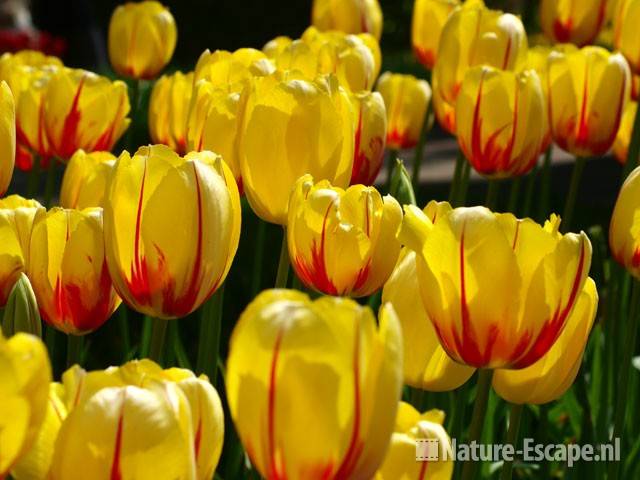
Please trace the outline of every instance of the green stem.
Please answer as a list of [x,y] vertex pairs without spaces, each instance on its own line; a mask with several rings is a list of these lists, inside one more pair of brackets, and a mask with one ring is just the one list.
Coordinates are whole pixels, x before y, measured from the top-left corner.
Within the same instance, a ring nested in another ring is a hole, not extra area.
[[[492,381],[493,371],[483,369],[478,371],[478,378],[476,398],[473,411],[471,424],[469,430],[468,445],[475,441],[477,443],[480,441],[485,420],[488,400]],[[462,480],[475,480],[478,463],[471,461],[467,461],[464,465],[462,472]]]
[[76,364],[81,365],[83,360],[82,357],[84,340],[84,336],[71,335],[70,333],[67,337],[67,366],[68,368]]
[[520,194],[521,185],[522,181],[522,177],[517,177],[512,180],[508,203],[507,211],[515,214],[517,209],[518,202]]
[[46,344],[50,359],[54,360],[56,351],[56,331],[53,327],[49,325],[45,325],[45,330],[44,334],[45,344]]
[[523,207],[521,213],[521,217],[527,217],[531,215],[531,209],[533,198],[533,194],[535,189],[538,173],[538,169],[537,164],[532,171],[528,175],[526,183],[524,201]]
[[551,190],[551,167],[553,151],[553,144],[546,151],[542,168],[541,177],[541,184],[539,210],[538,209],[537,216],[539,221],[544,221],[549,213]]
[[[507,443],[513,446],[516,451],[521,420],[524,408],[524,405],[520,404],[510,404],[509,424],[507,434]],[[509,461],[505,461],[503,465],[500,480],[511,480],[513,468],[513,458]]]
[[498,198],[500,187],[500,181],[495,179],[488,180],[488,185],[487,194],[485,202],[485,206],[491,210],[495,209],[497,205]]
[[415,192],[417,191],[419,186],[419,176],[422,162],[424,155],[424,149],[429,130],[431,113],[432,111],[432,103],[429,102],[426,114],[423,123],[418,143],[415,150],[412,175],[412,184]]
[[128,317],[128,310],[125,304],[123,302],[118,309],[118,325],[122,342],[123,355],[122,357],[125,362],[129,360],[129,356],[131,353],[131,343],[129,330]]
[[262,275],[264,256],[266,228],[266,223],[258,217],[256,217],[258,223],[257,228],[257,235],[255,245],[255,251],[252,282],[252,299],[260,292],[262,283]]
[[138,125],[138,117],[140,106],[140,102],[142,86],[142,80],[134,80],[131,89],[131,115],[132,121],[128,129],[126,136],[126,145],[132,155],[137,149],[137,145],[135,145],[134,125]]
[[[539,431],[538,439],[540,444],[546,444],[548,437],[549,413],[549,404],[544,404],[540,406],[539,413],[539,426],[538,433]],[[540,467],[540,477],[545,479],[550,478],[550,461],[542,461]]]
[[[637,318],[640,310],[640,281],[634,281],[631,305],[631,309],[622,363],[619,367],[618,388],[616,406],[614,417],[614,427],[611,441],[613,442],[618,438],[622,439],[627,410],[629,378],[632,360],[635,348],[640,318]],[[620,466],[619,462],[610,462],[608,470],[608,480],[617,480]]]
[[204,304],[200,311],[200,330],[198,351],[197,364],[196,369],[198,373],[205,373],[209,378],[212,385],[216,386],[217,376],[217,362],[219,354],[222,322],[222,316],[224,300],[224,285]]
[[49,168],[47,169],[44,196],[44,205],[47,209],[51,207],[51,203],[53,198],[55,188],[56,174],[57,158],[52,158],[50,162]]
[[388,149],[387,154],[388,158],[387,159],[387,175],[385,189],[386,193],[390,193],[391,187],[391,182],[394,168],[396,164],[396,160],[398,157],[398,149]]
[[168,320],[156,318],[152,319],[151,335],[149,355],[149,358],[162,366],[164,348],[167,329]]
[[144,316],[143,321],[141,336],[139,352],[139,358],[148,358],[149,356],[151,337],[152,324],[153,320],[150,316]]
[[637,107],[632,133],[628,151],[627,160],[623,171],[624,179],[625,179],[631,171],[637,167],[640,161],[640,107]]
[[290,267],[290,263],[287,240],[287,232],[286,227],[283,230],[283,236],[276,279],[275,288],[286,288],[289,274]]
[[563,232],[569,232],[572,226],[572,221],[580,185],[586,162],[586,157],[576,157],[576,159],[572,174],[569,190],[563,213],[562,220]]
[[33,164],[31,170],[29,171],[27,185],[27,198],[30,199],[34,198],[37,193],[39,180],[40,176],[40,166],[41,162],[40,158],[37,154],[33,153]]
[[457,188],[456,198],[454,202],[454,206],[459,207],[465,205],[468,191],[468,187],[471,173],[471,167],[469,162],[465,159],[463,163],[461,173],[459,185],[458,190]]
[[464,156],[461,150],[457,154],[456,160],[453,179],[450,188],[449,196],[448,200],[452,205],[456,198],[463,167],[465,160]]

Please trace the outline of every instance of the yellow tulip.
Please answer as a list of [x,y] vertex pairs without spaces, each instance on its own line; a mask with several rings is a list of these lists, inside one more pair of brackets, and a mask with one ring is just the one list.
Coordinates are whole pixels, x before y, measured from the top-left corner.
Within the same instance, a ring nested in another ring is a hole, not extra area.
[[423,304],[444,349],[455,361],[478,368],[525,368],[539,360],[553,345],[562,331],[588,276],[592,251],[590,242],[585,233],[562,235],[558,232],[560,221],[555,215],[542,227],[530,219],[521,220],[510,214],[496,214],[483,207],[447,209],[434,220],[414,206],[406,206],[400,240],[417,253],[417,273]]
[[44,209],[36,200],[26,200],[16,195],[13,195],[0,200],[0,236],[2,247],[0,255],[0,308],[4,307],[15,283],[18,279],[20,274],[24,272],[29,249],[29,244],[34,218],[37,212]]
[[51,150],[57,156],[66,161],[79,149],[83,149],[88,152],[97,151],[109,151],[129,126],[130,120],[127,116],[130,108],[126,85],[121,81],[113,82],[106,78],[84,70],[63,68],[59,70],[51,77],[45,94],[43,106],[44,112],[44,124]]
[[289,290],[270,290],[258,295],[242,314],[231,337],[227,369],[227,393],[231,414],[242,442],[252,463],[263,477],[271,479],[308,480],[334,478],[371,478],[383,460],[392,432],[401,391],[402,364],[402,346],[398,321],[392,307],[385,305],[381,308],[379,328],[370,309],[359,305],[350,299],[326,297],[313,301],[300,292]]
[[314,0],[312,8],[312,24],[319,29],[323,31],[330,30],[336,30],[351,34],[362,33],[370,33],[379,41],[382,33],[383,19],[382,10],[377,0]]
[[609,242],[612,254],[616,260],[636,277],[640,279],[640,232],[638,228],[638,218],[640,218],[640,168],[636,168],[629,176],[622,187],[613,212],[609,233]]
[[356,184],[373,185],[383,164],[387,130],[386,106],[382,97],[378,92],[370,92],[364,91],[350,95],[354,113],[355,136],[354,145],[354,159],[350,184]]
[[578,2],[571,0],[542,0],[540,6],[540,22],[542,29],[547,36],[557,43],[573,43],[579,46],[590,44],[596,39],[605,21],[607,0],[582,0]]
[[405,75],[386,72],[380,78],[376,90],[382,95],[387,111],[387,146],[392,149],[412,148],[417,145],[428,110],[432,95],[431,88],[427,81],[418,79],[411,75]]
[[243,48],[232,52],[218,50],[211,53],[208,49],[201,55],[195,68],[194,77],[194,84],[206,79],[214,88],[225,90],[229,93],[240,93],[248,80],[256,76],[266,76],[274,73],[275,67],[263,52],[249,48]]
[[116,157],[108,152],[97,152],[87,153],[83,150],[78,150],[71,158],[65,170],[60,193],[60,205],[65,208],[82,210],[88,207],[104,207],[104,199],[107,183],[116,162]]
[[618,130],[625,103],[629,95],[630,76],[629,67],[623,56],[619,54],[612,54],[600,47],[585,47],[579,50],[554,51],[549,59],[548,72],[548,82],[549,86],[548,107],[550,126],[554,141],[563,149],[577,156],[590,156],[603,155],[611,148]]
[[[419,300],[420,292],[417,282],[416,261],[416,253],[403,249],[400,259],[391,276],[384,286],[382,294],[382,302],[391,304],[396,312],[401,323],[404,349],[404,383],[413,387],[429,391],[447,391],[456,389],[465,383],[474,373],[475,369],[458,363],[452,360],[440,345],[436,332],[426,311]],[[437,212],[435,203],[431,202],[428,208],[432,210],[425,213],[433,218]]]
[[[433,410],[420,414],[414,407],[407,403],[401,402],[398,409],[396,424],[389,449],[383,463],[374,480],[451,480],[453,472],[453,453],[450,439],[442,425],[444,421],[444,412],[437,410]],[[438,460],[417,460],[417,440],[434,440],[438,442],[434,446],[438,452],[428,450],[427,454],[437,456]]]
[[414,52],[419,61],[428,69],[432,70],[436,63],[440,40],[441,33],[449,17],[456,7],[461,4],[459,0],[416,0],[414,5],[412,25],[412,43]]
[[469,68],[483,64],[504,70],[519,71],[526,67],[527,55],[527,39],[524,27],[520,19],[514,15],[485,8],[483,2],[467,0],[462,8],[459,8],[452,13],[442,31],[438,53],[439,60],[434,67],[432,79],[436,91],[434,105],[437,118],[441,125],[451,133],[455,133],[455,106],[464,76]]
[[628,151],[638,105],[638,101],[629,101],[626,106],[622,118],[613,146],[613,151],[616,158],[621,164],[626,164],[628,157]]
[[150,97],[148,117],[150,136],[153,143],[167,145],[179,154],[185,154],[187,149],[186,131],[187,117],[193,91],[193,73],[184,74],[178,71],[169,76],[163,76],[155,83]]
[[456,115],[458,142],[462,151],[476,171],[489,178],[508,178],[526,174],[535,166],[542,149],[546,134],[546,117],[545,100],[538,75],[534,70],[526,70],[519,73],[499,70],[492,67],[485,66],[471,68],[464,78],[456,104]]
[[115,71],[120,75],[136,79],[151,79],[157,76],[160,72],[170,61],[176,46],[177,38],[177,30],[174,18],[168,9],[156,1],[143,1],[138,3],[131,2],[117,7],[114,11],[110,20],[108,36],[108,46],[110,61]]
[[190,153],[183,158],[164,145],[140,147],[132,158],[126,150],[118,159],[105,195],[105,238],[107,263],[116,289],[124,301],[133,308],[147,315],[165,319],[185,316],[200,307],[222,284],[229,270],[238,246],[240,231],[240,200],[236,184],[231,172],[220,157],[210,152]]
[[68,334],[81,335],[95,330],[108,320],[117,307],[120,301],[113,288],[105,257],[102,209],[88,209],[83,211],[55,208],[47,212],[39,211],[34,221],[26,270],[36,296],[41,315],[48,324]]
[[297,275],[306,286],[325,294],[357,297],[368,296],[381,288],[390,275],[396,263],[400,250],[396,236],[402,221],[402,210],[397,201],[389,195],[383,198],[374,187],[359,185],[352,186],[345,190],[334,187],[326,180],[315,183],[311,175],[305,175],[298,180],[291,195],[287,228],[289,255]]
[[[0,58],[0,80],[6,81],[12,91],[17,105],[20,94],[29,89],[28,82],[25,82],[25,72],[28,73],[33,70],[38,70],[42,71],[52,69],[54,70],[64,65],[59,58],[52,56],[48,56],[39,51],[31,50],[23,50],[16,53],[5,53]],[[22,67],[29,67],[26,70]]]
[[353,113],[348,95],[339,87],[334,77],[321,78],[316,81],[298,80],[280,80],[276,77],[255,78],[243,94],[244,113],[238,141],[240,165],[244,190],[253,211],[265,221],[283,225],[287,222],[289,195],[296,181],[304,174],[309,174],[320,180],[327,180],[336,186],[343,188],[347,186],[351,176],[354,153]]
[[526,368],[518,370],[496,370],[493,379],[493,386],[497,394],[509,402],[516,404],[544,404],[560,398],[573,384],[582,363],[582,358],[596,314],[598,302],[598,295],[595,283],[592,279],[588,278],[576,302],[576,306],[567,320],[567,324],[555,343],[548,352],[535,363]]
[[6,193],[12,178],[15,164],[16,146],[16,127],[15,104],[11,90],[5,81],[0,82],[0,197]]
[[637,29],[640,24],[640,1],[636,0],[619,0],[618,2],[614,25],[614,40],[615,48],[621,52],[625,57],[636,75],[640,75],[640,42]]
[[46,414],[49,384],[52,374],[46,347],[39,338],[21,332],[6,340],[0,331],[0,393],[0,462],[0,478],[4,478],[15,465],[29,450],[35,441]]

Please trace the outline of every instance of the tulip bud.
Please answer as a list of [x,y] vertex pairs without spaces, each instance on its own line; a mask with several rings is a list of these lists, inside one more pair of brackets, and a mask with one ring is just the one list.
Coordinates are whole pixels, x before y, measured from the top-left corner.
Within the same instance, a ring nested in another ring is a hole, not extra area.
[[383,199],[375,188],[356,185],[344,190],[333,187],[326,180],[315,184],[311,175],[304,175],[296,184],[291,196],[287,229],[289,253],[295,271],[305,285],[328,295],[349,295],[355,297],[367,296],[380,289],[393,270],[400,250],[396,235],[402,221],[402,210],[396,200],[389,195]]
[[505,178],[524,175],[536,165],[546,133],[546,117],[545,102],[539,77],[534,70],[528,70],[518,73],[508,72],[485,66],[472,68],[465,75],[456,104],[456,114],[458,142],[467,159],[478,172],[490,178]]
[[390,195],[398,201],[402,205],[416,205],[416,200],[411,179],[406,169],[402,160],[398,158],[396,158],[394,167],[391,173],[391,178],[389,191]]
[[[339,187],[346,187],[351,177],[354,152],[353,114],[351,104],[347,95],[337,84],[334,78],[330,77],[312,82],[305,80],[287,80],[281,81],[274,77],[255,78],[243,94],[242,104],[246,105],[238,140],[240,164],[244,190],[252,209],[265,221],[282,225],[286,224],[290,192],[297,180],[305,173],[319,179],[324,179]],[[268,134],[265,134],[265,125],[269,125]]]
[[402,346],[398,321],[392,307],[386,305],[381,308],[379,327],[369,307],[360,306],[350,299],[326,297],[313,301],[300,292],[288,290],[269,290],[259,295],[242,314],[231,337],[227,371],[227,398],[236,428],[253,466],[266,478],[286,478],[292,480],[315,478],[372,478],[383,459],[392,432],[401,391],[401,368]]
[[623,165],[628,161],[628,151],[630,143],[638,106],[638,102],[634,101],[630,101],[626,105],[616,137],[613,146],[613,151],[616,158]]
[[370,33],[379,41],[382,33],[383,16],[378,0],[345,0],[338,2],[331,0],[314,0],[312,8],[312,24],[320,30],[324,31],[331,30],[336,30],[351,34],[362,33]]
[[50,363],[44,343],[37,337],[21,332],[6,340],[0,332],[0,376],[3,380],[2,386],[2,407],[0,411],[0,452],[0,478],[4,478],[18,461],[28,452],[36,440],[46,413],[49,384],[52,376]]
[[350,184],[356,184],[373,185],[383,164],[387,129],[387,120],[385,104],[381,95],[377,92],[361,92],[350,96],[354,114],[355,133],[354,150],[354,160]]
[[[529,219],[518,219],[511,214],[496,214],[483,207],[446,209],[433,220],[416,207],[406,206],[400,240],[411,250],[416,251],[418,281],[423,304],[444,349],[454,361],[478,368],[525,368],[539,360],[553,345],[561,333],[585,283],[590,269],[592,250],[590,241],[585,233],[561,235],[558,231],[560,220],[554,215],[543,227]],[[450,305],[460,305],[455,310]]]
[[116,157],[108,152],[97,152],[87,153],[83,150],[78,150],[71,158],[65,170],[60,195],[60,205],[65,208],[80,210],[93,207],[104,207],[104,197],[108,179],[114,169]]
[[631,274],[640,280],[640,233],[637,227],[637,219],[640,212],[640,168],[636,168],[629,176],[623,185],[618,197],[612,216],[609,232],[609,242],[612,253],[617,262],[626,268]]
[[594,280],[588,278],[572,312],[569,316],[567,323],[561,334],[548,352],[534,364],[526,368],[518,370],[496,370],[493,379],[493,386],[497,394],[510,403],[521,404],[533,404],[537,405],[551,402],[563,396],[573,383],[580,369],[584,352],[597,311],[598,295]]
[[432,70],[436,63],[441,33],[449,17],[456,7],[460,4],[460,0],[416,0],[414,5],[412,25],[412,43],[414,52],[420,62],[428,69]]
[[[619,54],[612,54],[600,47],[585,47],[579,50],[554,51],[549,59],[548,74],[549,91],[548,102],[549,120],[554,141],[563,149],[574,155],[584,157],[602,155],[610,149],[616,137],[626,100],[629,96],[630,74],[628,65],[623,56]],[[607,88],[601,88],[605,83]]]
[[615,48],[621,52],[625,57],[635,75],[640,75],[640,42],[637,29],[640,24],[640,0],[618,0],[617,9],[614,21],[614,40]]
[[29,281],[24,273],[20,273],[19,279],[15,284],[10,294],[4,310],[2,325],[2,330],[5,335],[12,335],[19,332],[29,333],[38,337],[42,337],[42,332],[41,319],[38,310],[38,305],[33,290]]
[[106,78],[84,70],[63,68],[57,71],[51,78],[45,94],[43,106],[44,112],[44,126],[52,153],[66,161],[80,148],[88,152],[97,151],[109,151],[129,126],[131,120],[127,118],[130,108],[126,85],[121,81],[113,82]]
[[152,90],[149,103],[149,124],[150,136],[153,143],[166,145],[180,154],[185,154],[187,149],[186,140],[186,131],[187,117],[193,91],[193,73],[184,74],[178,71],[169,76],[162,76],[155,84]]
[[195,68],[194,79],[194,85],[203,80],[208,81],[214,88],[224,90],[228,93],[240,93],[248,80],[254,77],[268,76],[276,69],[263,52],[249,48],[243,48],[232,52],[218,50],[212,53],[208,49],[201,55]]
[[606,15],[607,0],[583,0],[574,4],[573,0],[542,0],[540,6],[540,24],[545,34],[555,42],[560,43],[573,43],[579,46],[590,44],[596,39],[604,23]]
[[388,148],[393,149],[412,148],[416,146],[422,133],[432,95],[431,88],[427,81],[418,79],[411,75],[403,75],[386,72],[379,79],[377,90],[382,96],[386,106],[388,127],[387,140]]
[[126,150],[118,159],[107,190],[104,214],[106,257],[115,288],[122,298],[130,307],[147,315],[164,319],[184,317],[201,306],[222,284],[228,272],[238,246],[240,231],[240,200],[236,184],[231,172],[220,157],[210,152],[191,153],[183,158],[164,145],[140,147],[132,158]]
[[143,1],[138,3],[131,2],[117,7],[114,11],[110,20],[108,36],[108,45],[109,57],[113,68],[119,75],[136,79],[151,79],[157,76],[160,72],[170,61],[176,46],[177,38],[177,30],[175,21],[169,10],[157,1]]
[[12,178],[15,163],[16,149],[15,105],[13,96],[11,90],[5,81],[0,81],[0,112],[3,112],[0,116],[0,197],[6,193]]
[[[396,424],[389,449],[381,466],[373,480],[421,479],[420,480],[452,479],[453,470],[453,453],[450,439],[442,425],[445,417],[444,412],[437,410],[431,410],[421,415],[414,407],[407,403],[400,402],[396,420]],[[437,460],[416,460],[417,454],[417,444],[418,440],[434,440],[433,447],[437,449],[437,453],[430,450],[429,454],[436,456]]]

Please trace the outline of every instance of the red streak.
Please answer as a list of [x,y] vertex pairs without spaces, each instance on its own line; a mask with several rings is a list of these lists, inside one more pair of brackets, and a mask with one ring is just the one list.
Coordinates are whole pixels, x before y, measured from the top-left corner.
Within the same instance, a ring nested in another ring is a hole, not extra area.
[[269,456],[268,478],[271,480],[286,480],[286,473],[281,471],[280,467],[277,463],[276,454],[275,424],[276,420],[276,388],[278,363],[281,346],[285,331],[281,330],[278,334],[275,341],[271,363],[269,384],[268,397],[268,442]]
[[124,397],[126,397],[126,389],[124,389],[122,395],[122,403],[121,412],[119,417],[117,430],[113,458],[112,462],[110,480],[122,480],[122,475],[120,462],[121,456],[122,440],[124,408]]

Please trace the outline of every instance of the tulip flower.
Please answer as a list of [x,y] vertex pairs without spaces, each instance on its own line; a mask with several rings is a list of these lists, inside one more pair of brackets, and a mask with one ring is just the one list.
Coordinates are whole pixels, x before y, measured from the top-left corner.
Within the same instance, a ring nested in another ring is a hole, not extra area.
[[46,323],[68,334],[81,335],[95,330],[108,320],[119,304],[120,300],[113,289],[105,257],[102,209],[70,210],[55,208],[47,212],[39,211],[35,218],[30,243],[30,251],[26,270],[36,296],[41,314]]
[[612,253],[617,262],[631,272],[636,278],[640,279],[640,236],[637,226],[637,220],[640,210],[640,168],[636,168],[629,176],[622,187],[613,212],[609,233],[609,242]]
[[[382,295],[382,302],[391,304],[396,312],[401,323],[404,348],[404,383],[415,388],[431,391],[447,391],[456,389],[465,383],[474,373],[475,369],[458,363],[452,360],[440,345],[437,334],[425,309],[419,300],[420,294],[417,278],[415,253],[404,249],[390,279],[385,283]],[[437,212],[435,202],[431,202],[426,213],[433,218]]]
[[193,152],[182,158],[166,146],[157,145],[140,148],[133,157],[125,150],[118,160],[108,186],[105,198],[105,238],[107,263],[117,292],[130,307],[147,315],[165,319],[183,317],[200,307],[222,284],[228,272],[238,246],[240,231],[240,198],[232,173],[220,157],[210,152]]
[[12,93],[6,82],[2,81],[0,84],[0,178],[0,197],[6,193],[12,178],[15,163],[16,145],[15,110],[15,105]]
[[0,413],[0,478],[4,478],[21,458],[27,453],[36,440],[39,431],[45,417],[49,385],[52,374],[46,347],[39,338],[20,332],[7,340],[0,332]]
[[42,322],[39,314],[37,302],[30,281],[24,273],[21,272],[10,293],[2,314],[2,329],[5,334],[10,335],[20,332],[29,333],[42,338]]
[[351,299],[324,297],[313,301],[300,292],[289,290],[269,290],[258,295],[242,314],[231,336],[226,378],[229,406],[238,434],[253,465],[263,477],[271,479],[309,480],[332,478],[372,478],[383,459],[392,433],[401,391],[402,349],[398,320],[391,306],[385,305],[381,308],[379,327],[369,307],[361,307]]
[[621,52],[627,60],[632,70],[636,75],[640,75],[640,41],[638,38],[637,28],[640,23],[640,1],[636,0],[619,0],[617,5],[614,26],[614,42],[615,48]]
[[88,152],[97,151],[109,151],[128,127],[130,120],[127,116],[130,108],[126,85],[121,81],[112,82],[106,78],[84,70],[64,68],[58,71],[52,76],[45,94],[43,106],[44,112],[44,124],[51,150],[59,158],[67,160],[80,148]]
[[535,363],[526,368],[518,370],[498,370],[494,373],[493,386],[497,394],[511,403],[518,404],[542,404],[551,402],[561,397],[572,385],[580,369],[584,352],[596,314],[598,302],[598,295],[594,280],[588,278],[576,302],[575,308],[569,316],[567,323],[561,334],[548,352]]
[[606,15],[606,0],[584,0],[577,2],[570,0],[542,0],[540,6],[540,24],[545,34],[555,42],[560,43],[573,43],[579,46],[590,44],[596,39],[604,23]]
[[229,93],[240,93],[249,79],[255,76],[266,76],[272,74],[275,68],[263,52],[249,48],[243,48],[232,52],[218,50],[212,53],[208,49],[201,55],[197,63],[194,74],[194,85],[202,80],[206,80],[215,88],[223,89]]
[[602,155],[610,149],[616,137],[626,100],[629,94],[630,74],[628,65],[623,56],[619,54],[611,54],[601,47],[585,47],[579,50],[554,51],[549,60],[548,71],[548,107],[550,126],[554,141],[563,149],[576,156],[583,157]]
[[504,178],[523,175],[529,172],[536,164],[542,149],[546,133],[546,117],[545,100],[538,75],[533,69],[517,73],[499,70],[492,67],[485,66],[471,68],[464,78],[456,104],[456,119],[459,145],[472,166],[480,173],[490,178]]
[[436,63],[441,33],[449,17],[456,7],[460,4],[460,0],[416,0],[414,5],[412,25],[412,43],[414,52],[420,62],[429,70],[433,69]]
[[385,102],[379,92],[360,92],[350,96],[354,111],[355,128],[354,157],[351,180],[352,185],[358,184],[373,185],[382,166],[387,132],[387,122]]
[[176,46],[177,38],[177,30],[174,18],[168,9],[156,1],[144,1],[137,3],[130,2],[119,6],[114,10],[109,24],[108,41],[109,58],[114,69],[119,75],[136,79],[151,79],[157,76],[160,72],[170,61]]
[[71,158],[65,170],[60,193],[60,205],[65,208],[81,210],[87,208],[104,206],[104,197],[109,176],[113,170],[116,162],[116,157],[108,152],[97,152],[87,153],[83,150],[78,150]]
[[520,220],[511,214],[496,214],[483,207],[447,209],[433,220],[415,206],[406,206],[400,241],[416,252],[418,280],[423,303],[443,348],[454,361],[478,368],[525,368],[539,360],[552,346],[560,335],[586,281],[591,263],[591,244],[585,233],[560,235],[559,230],[560,219],[554,215],[543,227],[529,219]]
[[26,66],[38,69],[45,69],[51,67],[62,67],[63,65],[60,59],[54,56],[48,56],[39,51],[33,50],[22,50],[15,53],[4,53],[0,58],[0,80],[6,81],[9,85],[13,92],[15,97],[19,96],[23,89],[23,85],[21,81],[21,70],[17,67]]
[[29,249],[29,245],[34,218],[37,212],[44,209],[36,200],[26,200],[16,195],[13,195],[0,200],[0,238],[2,238],[2,250],[0,254],[0,308],[4,307],[11,292],[16,282],[24,271]]
[[312,24],[320,30],[324,31],[329,30],[336,30],[351,34],[362,33],[370,33],[379,41],[382,33],[383,17],[381,8],[377,0],[344,0],[340,1],[330,0],[314,0],[312,8]]
[[391,196],[382,197],[375,188],[357,185],[344,189],[332,187],[327,180],[316,183],[310,175],[305,175],[296,183],[290,199],[287,227],[289,254],[294,268],[298,276],[305,285],[325,294],[357,297],[368,296],[381,288],[390,275],[396,263],[400,250],[396,236],[402,221],[402,210],[397,201]]
[[520,19],[514,15],[485,8],[481,1],[466,1],[463,7],[454,11],[442,30],[438,54],[439,59],[433,71],[432,79],[434,87],[434,109],[439,122],[448,132],[455,133],[455,105],[466,70],[474,66],[487,65],[504,70],[517,71],[521,70],[526,66],[527,52],[527,39],[524,27]]
[[[453,470],[453,453],[450,439],[442,425],[444,421],[444,412],[437,410],[431,410],[421,414],[412,406],[408,403],[400,402],[397,415],[396,424],[389,449],[383,463],[373,480],[448,480],[452,478]],[[434,451],[424,452],[430,455],[437,456],[438,460],[417,459],[417,440],[434,440]]]
[[153,143],[167,145],[181,155],[186,153],[186,128],[188,108],[193,92],[193,73],[184,74],[178,71],[169,76],[162,76],[154,85],[150,98],[148,115],[150,136]]
[[377,90],[382,96],[387,110],[387,147],[393,149],[411,148],[417,145],[421,134],[423,125],[426,120],[432,93],[431,88],[426,80],[420,80],[411,75],[405,75],[386,72],[379,79]]
[[240,165],[244,190],[253,211],[265,221],[282,225],[286,224],[290,193],[296,181],[304,174],[309,174],[320,180],[327,180],[333,185],[343,188],[347,186],[351,177],[354,151],[353,115],[348,95],[339,87],[334,77],[321,78],[316,81],[298,80],[280,80],[274,76],[254,79],[243,95],[245,108],[238,141]]
[[622,118],[613,146],[613,152],[617,160],[623,165],[627,162],[631,137],[638,106],[638,102],[634,101],[629,101],[626,106]]

